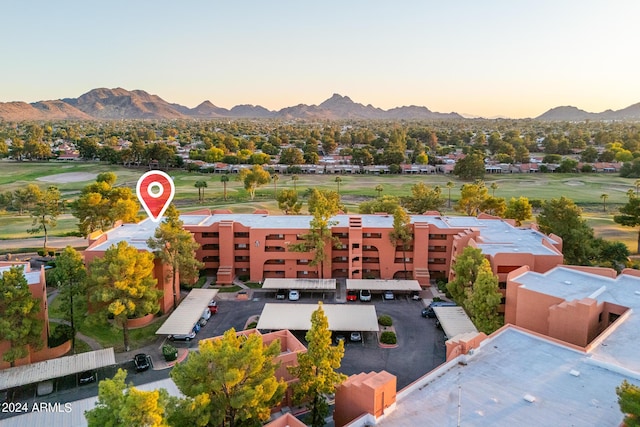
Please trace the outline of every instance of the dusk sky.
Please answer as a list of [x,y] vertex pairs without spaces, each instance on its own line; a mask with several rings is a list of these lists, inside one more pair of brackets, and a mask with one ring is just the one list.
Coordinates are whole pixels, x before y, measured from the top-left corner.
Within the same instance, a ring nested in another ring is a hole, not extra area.
[[337,1],[163,1],[47,1],[26,0],[6,2],[2,7],[0,102],[45,100],[79,96],[96,87],[140,89],[191,108],[206,100],[226,109],[238,104],[258,104],[272,110],[301,103],[317,105],[335,93],[385,109],[405,105],[423,105],[435,111],[485,116],[534,117],[555,106],[570,105],[592,112],[623,108],[640,101],[640,0],[556,0],[516,1],[512,0],[404,1],[349,0]]

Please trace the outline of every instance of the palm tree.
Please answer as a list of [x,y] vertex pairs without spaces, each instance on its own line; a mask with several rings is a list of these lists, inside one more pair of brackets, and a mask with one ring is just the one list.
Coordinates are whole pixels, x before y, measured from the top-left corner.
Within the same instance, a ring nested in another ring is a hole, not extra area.
[[603,201],[603,211],[606,212],[606,201],[609,196],[605,193],[604,193],[600,195],[600,197]]
[[339,176],[335,178],[335,182],[337,183],[337,191],[339,195],[340,193],[340,187],[342,180],[343,179]]
[[274,185],[274,198],[277,198],[277,183],[279,180],[279,175],[277,174],[273,174],[271,178],[272,178]]
[[293,182],[294,187],[294,191],[298,192],[297,191],[297,182],[299,179],[298,175],[296,175],[294,174],[291,178],[291,179]]
[[492,197],[496,198],[495,197],[495,190],[499,188],[498,184],[496,182],[492,182],[491,186],[490,187],[492,190]]
[[638,192],[640,187],[640,179],[636,179],[635,183],[636,191],[636,196],[638,196]]
[[203,203],[204,199],[204,188],[207,188],[207,182],[203,180],[200,180],[195,182],[194,186],[198,189],[198,197],[199,203]]
[[383,186],[380,184],[379,184],[375,186],[375,191],[377,192],[377,196],[379,199],[383,190]]
[[227,174],[223,174],[225,175],[222,175],[220,180],[223,184],[223,197],[226,202],[227,199],[227,182],[229,181],[229,177]]
[[451,206],[451,189],[455,186],[454,182],[450,181],[449,180],[446,184],[446,186],[448,190],[448,207],[450,210]]

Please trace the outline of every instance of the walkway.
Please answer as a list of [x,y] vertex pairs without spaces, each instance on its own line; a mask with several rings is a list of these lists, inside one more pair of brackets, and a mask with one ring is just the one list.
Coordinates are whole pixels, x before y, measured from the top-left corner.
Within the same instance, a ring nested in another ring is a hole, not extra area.
[[[76,333],[76,338],[81,340],[88,344],[92,350],[99,350],[103,348],[103,347],[99,342],[92,338],[85,335],[78,331]],[[47,306],[50,306],[58,294],[60,292],[56,289],[47,296]],[[69,321],[62,319],[50,317],[49,320],[58,323],[70,325]]]

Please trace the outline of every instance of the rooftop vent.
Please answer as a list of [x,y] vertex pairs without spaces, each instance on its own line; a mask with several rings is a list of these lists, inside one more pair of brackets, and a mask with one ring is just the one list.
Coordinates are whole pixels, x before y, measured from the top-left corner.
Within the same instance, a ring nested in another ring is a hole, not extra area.
[[635,294],[640,296],[640,291],[635,291]]
[[530,403],[532,403],[536,401],[536,400],[535,396],[529,394],[525,394],[523,397],[524,400]]
[[568,373],[573,376],[576,377],[580,376],[580,371],[576,370],[572,370]]
[[572,283],[571,281],[567,280],[566,279],[563,283],[567,285],[571,285]]

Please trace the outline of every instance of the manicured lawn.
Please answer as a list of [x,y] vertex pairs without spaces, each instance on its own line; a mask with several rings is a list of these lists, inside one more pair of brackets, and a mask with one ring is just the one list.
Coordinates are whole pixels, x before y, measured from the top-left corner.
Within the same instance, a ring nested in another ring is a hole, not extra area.
[[[36,234],[31,234],[26,231],[33,227],[33,219],[28,215],[0,215],[0,240],[11,239],[19,239],[39,237],[44,238],[44,233],[40,232]],[[48,230],[50,236],[63,236],[78,231],[78,220],[70,214],[64,214],[58,218],[57,226]]]
[[[124,347],[122,330],[109,324],[95,324],[91,322],[85,322],[80,329],[82,333],[97,340],[103,347],[114,347],[115,351],[123,351]],[[129,329],[129,335],[130,345],[131,349],[139,348],[154,342],[156,338],[155,332],[159,329],[165,319],[156,319],[153,323],[145,327],[137,329]]]

